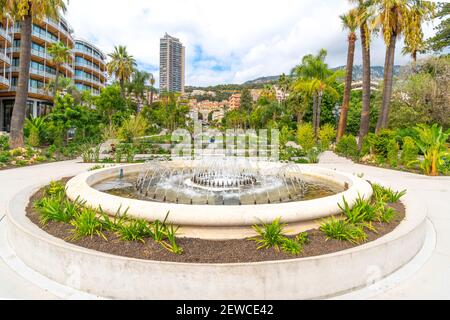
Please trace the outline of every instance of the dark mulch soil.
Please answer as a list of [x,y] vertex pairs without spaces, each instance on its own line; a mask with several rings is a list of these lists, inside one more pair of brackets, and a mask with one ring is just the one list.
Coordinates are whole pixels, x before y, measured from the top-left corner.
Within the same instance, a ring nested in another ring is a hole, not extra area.
[[[215,241],[190,238],[181,238],[176,241],[183,249],[183,255],[174,255],[149,238],[145,243],[122,241],[113,233],[109,231],[103,232],[108,241],[99,236],[89,237],[77,240],[71,239],[73,227],[68,224],[51,222],[44,226],[39,221],[39,217],[32,204],[36,200],[42,197],[43,188],[32,196],[27,208],[27,217],[46,232],[56,237],[76,245],[110,254],[134,258],[150,260],[193,263],[228,263],[251,262],[282,260],[322,255],[347,249],[357,246],[349,242],[331,239],[327,240],[324,234],[318,230],[309,230],[309,243],[305,245],[302,253],[296,257],[274,249],[267,250],[263,249],[257,250],[257,245],[254,241],[246,240],[235,240]],[[391,205],[398,213],[394,220],[389,224],[373,223],[378,233],[366,231],[368,236],[366,243],[374,240],[394,230],[405,217],[405,206],[400,202]],[[67,181],[68,177],[62,180]]]

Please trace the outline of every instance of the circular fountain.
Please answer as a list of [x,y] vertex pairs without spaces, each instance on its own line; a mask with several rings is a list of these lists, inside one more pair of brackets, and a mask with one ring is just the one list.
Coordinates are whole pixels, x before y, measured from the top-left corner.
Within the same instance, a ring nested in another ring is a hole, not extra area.
[[369,183],[353,175],[343,173],[313,165],[286,164],[278,162],[254,161],[243,158],[226,158],[210,157],[199,160],[151,161],[147,163],[115,166],[85,173],[72,178],[67,185],[67,194],[70,199],[83,199],[89,207],[99,208],[112,215],[126,212],[129,217],[146,219],[150,221],[163,220],[169,212],[168,221],[180,227],[181,236],[214,239],[244,238],[253,235],[252,225],[256,224],[269,223],[278,218],[283,222],[289,224],[289,232],[296,233],[317,226],[319,219],[341,213],[339,205],[344,197],[351,206],[358,197],[371,197],[372,189]]
[[337,184],[314,181],[303,176],[299,168],[291,165],[286,165],[264,170],[245,159],[209,158],[192,165],[181,167],[171,166],[169,162],[148,162],[142,172],[137,177],[129,176],[127,187],[124,187],[122,179],[114,179],[106,180],[94,187],[112,194],[150,201],[184,204],[223,205],[250,205],[286,202],[317,197],[337,193],[343,189]]

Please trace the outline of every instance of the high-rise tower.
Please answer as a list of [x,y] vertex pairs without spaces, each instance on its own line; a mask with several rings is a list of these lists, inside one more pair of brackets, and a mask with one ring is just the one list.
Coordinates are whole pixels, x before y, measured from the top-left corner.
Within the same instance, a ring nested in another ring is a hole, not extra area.
[[166,33],[164,37],[160,39],[160,92],[177,92],[184,93],[185,75],[185,48],[179,40],[171,36]]

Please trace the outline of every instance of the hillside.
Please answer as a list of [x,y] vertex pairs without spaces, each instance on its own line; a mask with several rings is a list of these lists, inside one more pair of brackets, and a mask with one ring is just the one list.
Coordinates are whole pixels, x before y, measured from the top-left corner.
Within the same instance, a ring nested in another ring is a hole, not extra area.
[[[276,82],[280,76],[268,76],[266,77],[262,77],[252,80],[245,82],[244,85],[268,84],[269,83]],[[372,80],[382,80],[384,76],[384,66],[371,66],[371,72]],[[353,77],[354,81],[362,80],[362,65],[357,65],[353,67]],[[401,66],[397,65],[394,68],[394,75],[397,76],[400,72]],[[334,70],[341,70],[345,69],[345,66],[341,66],[333,69]]]
[[[273,84],[277,82],[279,76],[266,76],[245,82],[242,84],[223,84],[212,86],[205,87],[187,86],[185,87],[186,92],[191,92],[194,90],[202,90],[226,93],[218,97],[218,101],[221,99],[225,99],[234,92],[239,91],[245,88],[251,89],[255,89],[262,88],[268,84]],[[371,72],[372,80],[382,80],[384,76],[384,66],[371,66]],[[362,80],[362,65],[356,65],[353,69],[353,80],[358,81]],[[400,74],[401,66],[397,65],[394,68],[394,75],[396,76]],[[345,66],[341,66],[333,69],[334,70],[340,70],[345,69]]]

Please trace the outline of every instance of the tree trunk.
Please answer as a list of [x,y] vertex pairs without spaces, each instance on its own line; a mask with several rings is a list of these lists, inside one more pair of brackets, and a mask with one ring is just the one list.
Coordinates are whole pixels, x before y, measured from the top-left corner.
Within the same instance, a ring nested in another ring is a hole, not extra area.
[[386,53],[386,57],[384,75],[384,82],[383,97],[381,109],[377,124],[376,130],[377,134],[381,130],[387,128],[389,115],[390,103],[392,95],[393,77],[395,52],[396,40],[396,34],[394,33],[391,38],[390,44],[387,48]]
[[54,86],[55,84],[54,93],[54,99],[56,96],[56,94],[58,90],[59,76],[59,66],[57,63],[56,70],[56,74],[55,81]]
[[371,73],[370,50],[370,45],[367,44],[366,26],[362,25],[360,29],[361,36],[362,52],[363,71],[362,88],[362,106],[360,122],[360,126],[359,139],[358,144],[360,150],[362,145],[363,138],[367,135],[369,131],[370,117],[370,107],[371,85]]
[[312,118],[313,126],[314,136],[316,139],[317,135],[316,125],[317,121],[317,94],[314,94],[313,97],[313,120]]
[[122,98],[125,99],[125,84],[123,79],[120,79],[120,83],[121,93]]
[[303,118],[302,112],[298,111],[297,114],[297,123],[299,126],[302,122],[302,118]]
[[[20,60],[18,84],[16,91],[15,103],[14,104],[11,121],[10,144],[11,148],[15,148],[24,146],[23,127],[26,114],[27,102],[29,85],[30,71],[31,49],[32,16],[28,13],[21,22],[21,35],[20,56]],[[32,11],[30,7],[29,12]]]
[[153,103],[153,87],[151,88],[150,99],[150,107]]
[[321,105],[323,94],[322,90],[320,93],[319,91],[317,102],[317,110],[315,130],[315,136],[317,140],[319,129],[320,129]]
[[341,109],[341,111],[337,133],[337,143],[340,139],[345,133],[347,123],[347,119],[351,90],[352,80],[352,76],[354,60],[355,46],[356,39],[356,35],[353,31],[349,36],[348,41],[349,42],[348,47],[348,51],[346,71],[345,87],[344,91],[343,102]]

